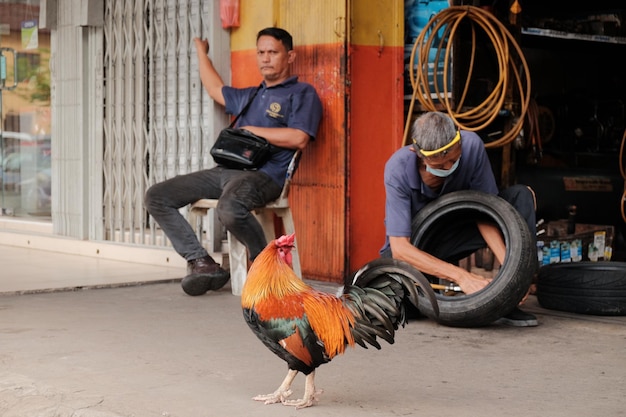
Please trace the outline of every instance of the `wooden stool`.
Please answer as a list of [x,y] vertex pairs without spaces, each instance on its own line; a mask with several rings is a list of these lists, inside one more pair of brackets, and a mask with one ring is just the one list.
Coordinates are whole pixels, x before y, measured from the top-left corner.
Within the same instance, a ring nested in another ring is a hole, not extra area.
[[[255,209],[253,213],[261,225],[268,242],[278,237],[282,234],[289,234],[296,233],[288,198],[290,183],[301,152],[297,151],[291,161],[288,169],[285,183],[282,192],[278,199],[261,208]],[[247,248],[229,232],[227,232],[231,286],[233,295],[240,295],[247,275],[247,267],[248,261]],[[218,199],[201,199],[191,204],[189,209],[190,221],[194,227],[197,223],[195,216],[206,216],[209,210],[217,207]],[[292,251],[292,263],[294,271],[301,279],[301,267],[296,243],[296,247]],[[280,220],[282,225],[277,225],[275,220]]]

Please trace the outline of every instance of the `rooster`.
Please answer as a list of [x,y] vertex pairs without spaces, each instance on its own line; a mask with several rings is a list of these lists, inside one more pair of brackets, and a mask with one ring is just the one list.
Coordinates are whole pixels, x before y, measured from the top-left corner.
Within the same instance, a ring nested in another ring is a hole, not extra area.
[[[280,402],[285,405],[301,408],[312,406],[322,391],[315,390],[314,377],[316,368],[344,352],[346,347],[357,344],[364,348],[371,346],[381,350],[378,338],[394,344],[395,329],[406,324],[405,299],[417,306],[419,297],[426,295],[437,312],[437,302],[430,284],[422,274],[408,264],[398,260],[381,258],[366,264],[353,275],[350,285],[344,286],[337,296],[329,293],[316,290],[297,277],[291,268],[292,250],[295,238],[293,234],[282,236],[270,242],[252,264],[242,291],[241,302],[245,320],[257,337],[274,353],[288,363],[288,374],[274,393],[252,397],[267,404]],[[304,393],[302,399],[290,400],[292,382],[299,371],[306,375]]]

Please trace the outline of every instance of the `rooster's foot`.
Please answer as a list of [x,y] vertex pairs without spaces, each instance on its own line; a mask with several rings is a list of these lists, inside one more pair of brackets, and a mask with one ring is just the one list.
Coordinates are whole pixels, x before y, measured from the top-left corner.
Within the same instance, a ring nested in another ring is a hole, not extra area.
[[306,376],[305,383],[305,388],[304,393],[302,398],[297,400],[288,400],[282,401],[283,405],[290,406],[295,406],[296,410],[314,405],[314,401],[318,401],[319,397],[323,392],[323,390],[316,390],[314,382],[315,370]]
[[273,393],[264,395],[258,395],[252,398],[256,401],[262,401],[266,404],[272,404],[280,402],[283,403],[292,393],[290,388],[292,383],[298,372],[298,371],[289,369],[287,375],[279,387]]
[[319,400],[319,396],[323,393],[323,390],[318,390],[309,395],[305,395],[303,398],[295,400],[285,400],[281,403],[286,406],[295,406],[296,409],[306,408],[314,405],[314,402]]
[[270,394],[260,395],[253,397],[253,400],[258,401],[262,401],[266,404],[272,404],[280,402],[283,403],[288,400],[286,399],[292,394],[292,390],[288,389],[289,390],[278,390]]

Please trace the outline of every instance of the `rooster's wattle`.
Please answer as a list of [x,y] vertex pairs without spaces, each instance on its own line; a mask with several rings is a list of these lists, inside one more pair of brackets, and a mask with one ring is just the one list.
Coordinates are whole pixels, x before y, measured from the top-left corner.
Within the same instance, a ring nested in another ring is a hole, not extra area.
[[[437,306],[435,295],[427,279],[420,272],[404,262],[392,259],[380,258],[366,264],[353,275],[349,285],[345,285],[338,296],[315,289],[297,277],[291,267],[291,250],[294,245],[294,234],[272,240],[252,264],[242,291],[241,301],[245,320],[256,335],[271,351],[287,362],[289,370],[286,377],[276,391],[270,394],[257,396],[252,399],[270,404],[278,402],[298,408],[311,406],[321,391],[315,391],[314,376],[317,367],[332,360],[335,356],[344,353],[346,346],[357,344],[365,348],[370,345],[380,350],[379,338],[394,344],[395,330],[406,323],[405,301],[409,300],[416,307],[420,296],[428,296],[432,305]],[[306,375],[304,396],[297,400],[288,400],[291,384],[299,371]]]

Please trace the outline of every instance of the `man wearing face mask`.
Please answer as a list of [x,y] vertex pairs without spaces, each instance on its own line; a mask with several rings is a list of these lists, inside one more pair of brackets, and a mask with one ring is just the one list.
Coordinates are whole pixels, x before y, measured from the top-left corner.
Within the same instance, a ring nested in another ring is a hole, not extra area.
[[[386,193],[385,217],[386,241],[380,252],[382,257],[391,257],[408,262],[423,273],[454,282],[467,294],[479,291],[488,284],[490,280],[454,265],[464,254],[488,246],[502,265],[506,249],[499,230],[491,225],[479,223],[471,230],[455,231],[455,239],[443,239],[439,253],[427,253],[411,244],[412,220],[422,208],[444,194],[462,190],[474,190],[500,196],[514,206],[526,221],[532,236],[536,235],[535,203],[532,191],[524,185],[515,185],[499,192],[483,140],[475,132],[457,130],[454,122],[448,115],[438,112],[429,112],[421,115],[416,119],[411,129],[412,145],[404,146],[393,154],[386,164],[384,174],[384,181]],[[499,321],[504,324],[520,327],[534,326],[538,325],[536,317],[517,308]]]

